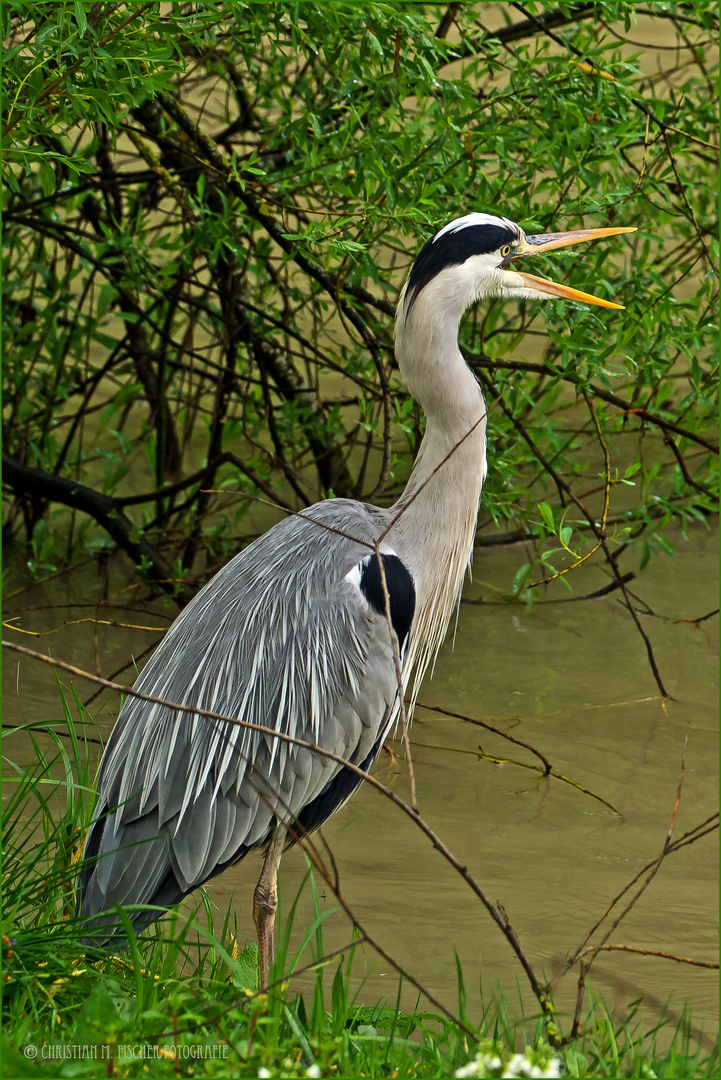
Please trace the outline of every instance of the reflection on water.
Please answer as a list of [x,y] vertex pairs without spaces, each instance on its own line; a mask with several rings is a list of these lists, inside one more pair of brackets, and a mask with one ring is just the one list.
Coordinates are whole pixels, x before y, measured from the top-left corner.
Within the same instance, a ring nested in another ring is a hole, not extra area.
[[[686,539],[676,534],[677,559],[657,558],[633,584],[650,611],[643,618],[672,701],[660,702],[641,639],[615,593],[590,601],[566,601],[563,586],[555,585],[554,599],[529,609],[504,603],[501,595],[520,560],[517,550],[480,551],[472,584],[460,612],[454,650],[449,641],[421,695],[423,702],[484,720],[539,748],[559,773],[588,788],[618,809],[619,815],[576,788],[513,763],[539,764],[528,752],[476,726],[419,707],[411,733],[421,814],[495,901],[501,901],[537,973],[553,978],[608,904],[662,848],[671,821],[686,734],[689,738],[675,837],[709,817],[717,807],[718,769],[716,663],[717,619],[693,623],[715,605],[716,536],[698,528]],[[481,993],[486,999],[500,987],[516,1003],[519,985],[529,1016],[536,1011],[520,965],[475,896],[412,823],[376,792],[366,787],[324,827],[324,837],[333,853],[344,898],[386,951],[453,1011],[457,1003],[454,949],[458,952],[469,989],[469,1015],[477,1016]],[[716,959],[717,842],[714,835],[671,856],[610,941],[614,943],[708,961]],[[652,1016],[671,998],[672,1014],[690,999],[695,1023],[710,1030],[717,1016],[717,972],[658,958],[607,951],[593,967],[590,986],[621,1011],[642,994]],[[250,900],[261,860],[253,856],[209,885],[209,895],[223,915],[234,896],[242,937],[254,938]],[[98,587],[95,568],[87,568],[16,596],[7,607],[65,603],[93,596]],[[23,659],[19,675],[20,700],[27,720],[58,716],[52,673]],[[21,640],[85,668],[94,668],[93,627],[82,623],[49,638]],[[101,670],[107,675],[154,639],[134,629],[103,627],[96,638]],[[363,1002],[370,1004],[398,988],[392,968],[368,950]],[[54,610],[23,611],[17,618],[25,629],[41,631],[89,613]],[[374,773],[404,799],[409,796],[405,763],[384,753]],[[281,872],[282,895],[288,906],[306,869],[298,850],[285,855]],[[350,940],[349,921],[340,912],[323,923],[326,951]],[[18,658],[5,655],[5,723],[18,719],[14,693]],[[594,591],[608,582],[599,569],[580,568],[574,580],[577,594]],[[110,614],[128,624],[163,625],[171,609],[158,604],[159,615]],[[576,990],[573,973],[560,980],[555,1001],[565,1010],[572,1008]],[[311,900],[305,895],[298,912],[296,935],[311,921]],[[330,890],[320,882],[323,910],[339,907]],[[480,757],[479,748],[488,756],[514,759],[500,765]],[[106,734],[112,724],[108,708],[99,718]],[[414,1006],[417,993],[408,991],[403,1004]]]

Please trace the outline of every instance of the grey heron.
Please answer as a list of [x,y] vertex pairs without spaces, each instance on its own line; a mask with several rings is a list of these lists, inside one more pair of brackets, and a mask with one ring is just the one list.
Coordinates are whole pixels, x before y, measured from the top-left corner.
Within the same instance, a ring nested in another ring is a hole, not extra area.
[[[447,223],[421,248],[399,297],[395,324],[395,350],[401,376],[426,413],[426,432],[406,488],[395,506],[382,508],[346,499],[328,500],[281,521],[230,561],[178,616],[134,685],[142,693],[265,727],[266,733],[129,696],[110,735],[99,770],[97,809],[87,837],[77,892],[77,911],[85,918],[84,933],[104,942],[112,938],[108,913],[118,904],[169,907],[256,848],[266,854],[252,904],[258,934],[261,987],[266,988],[273,956],[278,870],[283,849],[320,826],[358,788],[360,777],[336,760],[275,737],[275,732],[313,744],[368,771],[398,716],[401,698],[413,673],[413,695],[441,645],[471,559],[477,514],[486,468],[486,406],[479,385],[458,348],[458,328],[464,312],[481,297],[528,298],[560,297],[610,308],[621,306],[515,269],[517,258],[634,229],[604,228],[527,236],[514,221],[484,213],[471,213]],[[159,912],[131,912],[141,931]]]

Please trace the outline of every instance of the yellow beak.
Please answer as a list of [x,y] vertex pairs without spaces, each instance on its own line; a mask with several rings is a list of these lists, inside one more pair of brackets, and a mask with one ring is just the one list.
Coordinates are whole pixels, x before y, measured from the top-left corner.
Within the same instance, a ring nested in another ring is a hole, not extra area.
[[[510,268],[510,263],[518,257],[546,252],[585,241],[636,231],[632,226],[618,228],[601,228],[586,230],[575,230],[562,233],[540,234],[526,237],[525,245],[503,264],[504,268]],[[623,306],[569,287],[561,284],[518,271],[514,265],[513,273],[521,277],[527,287],[545,294],[612,309],[622,309]]]

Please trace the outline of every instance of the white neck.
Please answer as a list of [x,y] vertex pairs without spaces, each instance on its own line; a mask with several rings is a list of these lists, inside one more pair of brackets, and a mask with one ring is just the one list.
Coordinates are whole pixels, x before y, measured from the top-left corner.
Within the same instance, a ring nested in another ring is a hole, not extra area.
[[462,588],[464,575],[470,562],[481,490],[486,471],[486,407],[478,383],[463,359],[457,343],[460,317],[473,298],[448,288],[448,274],[440,284],[433,280],[421,291],[406,319],[402,297],[396,321],[396,355],[403,380],[424,410],[427,420],[426,432],[407,487],[393,509],[401,514],[392,530],[402,546],[403,555],[416,583],[417,605],[408,666],[416,659],[415,698],[425,667],[434,660]]

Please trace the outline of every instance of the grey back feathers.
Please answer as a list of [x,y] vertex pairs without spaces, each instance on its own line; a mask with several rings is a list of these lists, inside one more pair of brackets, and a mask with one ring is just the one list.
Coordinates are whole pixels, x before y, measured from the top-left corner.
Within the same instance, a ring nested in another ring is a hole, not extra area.
[[[370,547],[388,522],[389,512],[344,500],[333,500],[279,523],[222,569],[177,618],[135,684],[138,691],[257,724],[322,747],[364,768],[370,766],[399,711],[393,654],[376,556]],[[298,824],[300,833],[318,826],[356,789],[357,778],[332,760],[246,727],[216,721],[129,696],[108,744],[100,769],[98,815],[88,837],[79,889],[80,911],[89,916],[118,903],[171,904],[255,846],[265,843],[278,820]],[[392,625],[402,650],[414,615],[415,597],[412,577],[394,553],[383,553]]]

